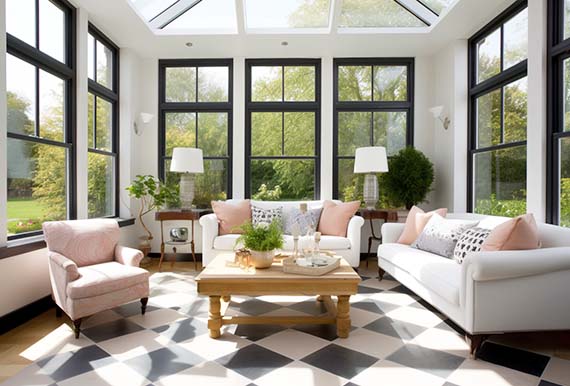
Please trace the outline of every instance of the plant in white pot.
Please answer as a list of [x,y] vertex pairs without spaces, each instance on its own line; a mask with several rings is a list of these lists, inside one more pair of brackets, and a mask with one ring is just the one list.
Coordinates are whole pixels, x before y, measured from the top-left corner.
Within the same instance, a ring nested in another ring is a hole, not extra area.
[[243,224],[240,228],[243,233],[236,241],[236,244],[242,244],[246,249],[250,250],[252,264],[257,268],[269,268],[272,264],[276,250],[284,248],[283,234],[281,225],[278,221],[274,221],[270,224],[260,224],[255,226],[250,222]]

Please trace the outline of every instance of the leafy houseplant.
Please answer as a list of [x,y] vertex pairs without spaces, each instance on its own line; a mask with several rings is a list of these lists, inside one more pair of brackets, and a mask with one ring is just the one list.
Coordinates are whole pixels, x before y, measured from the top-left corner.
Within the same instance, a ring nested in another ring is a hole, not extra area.
[[256,268],[267,268],[271,266],[274,257],[276,249],[281,249],[284,243],[281,225],[278,221],[274,221],[268,225],[262,224],[255,226],[250,222],[244,223],[240,228],[243,233],[236,241],[236,244],[242,243],[251,253],[253,263]]
[[141,201],[138,215],[138,219],[143,227],[147,235],[145,238],[147,242],[153,239],[153,235],[152,234],[144,222],[143,217],[150,212],[154,210],[163,207],[167,202],[176,202],[176,187],[167,185],[162,182],[151,175],[137,175],[131,185],[126,188],[130,197],[133,197]]
[[394,156],[389,161],[389,172],[382,175],[382,182],[388,199],[394,204],[398,206],[404,206],[409,210],[412,206],[425,201],[427,195],[430,191],[434,178],[434,170],[432,162],[421,152],[411,147],[407,147]]

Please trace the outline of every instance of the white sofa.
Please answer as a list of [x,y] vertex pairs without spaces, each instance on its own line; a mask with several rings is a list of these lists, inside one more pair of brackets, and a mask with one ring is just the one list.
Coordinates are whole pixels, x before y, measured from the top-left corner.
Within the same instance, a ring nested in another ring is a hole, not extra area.
[[[359,216],[353,216],[348,225],[347,233],[347,237],[327,236],[322,236],[320,244],[320,249],[333,251],[338,255],[342,256],[354,267],[358,267],[360,260],[361,227],[364,225],[364,219]],[[200,222],[202,229],[202,257],[204,266],[210,263],[218,254],[234,251],[236,239],[240,236],[235,234],[223,235],[218,235],[218,220],[215,214],[211,214],[201,217]],[[276,202],[250,200],[252,205],[266,209],[281,207],[285,209],[291,207],[298,207],[303,202],[308,204],[308,209],[313,209],[323,207],[323,201],[274,201]],[[289,235],[284,235],[284,251],[291,251],[293,248],[293,238]],[[228,200],[230,202],[237,200]]]
[[[405,286],[446,315],[464,330],[471,345],[471,353],[473,357],[487,335],[511,332],[558,330],[570,330],[570,229],[542,223],[538,224],[542,248],[537,250],[515,251],[481,252],[468,254],[462,264],[446,258],[396,243],[405,224],[387,223],[382,226],[383,243],[378,247],[378,257],[380,280],[385,271]],[[448,214],[448,218],[479,220],[479,227],[492,228],[508,218],[471,214]]]

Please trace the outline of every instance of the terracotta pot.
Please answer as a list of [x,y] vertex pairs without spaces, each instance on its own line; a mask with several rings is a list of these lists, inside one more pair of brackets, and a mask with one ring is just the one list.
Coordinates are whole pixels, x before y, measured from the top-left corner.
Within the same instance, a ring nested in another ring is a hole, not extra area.
[[255,251],[251,250],[251,264],[256,268],[265,269],[263,268],[268,268],[272,265],[275,254],[275,250],[267,251]]

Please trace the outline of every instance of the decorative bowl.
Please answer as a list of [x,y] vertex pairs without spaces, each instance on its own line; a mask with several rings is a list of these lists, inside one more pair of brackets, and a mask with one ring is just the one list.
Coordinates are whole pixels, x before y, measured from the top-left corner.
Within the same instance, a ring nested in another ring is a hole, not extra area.
[[186,242],[188,239],[188,228],[184,227],[180,227],[176,228],[171,228],[170,231],[170,237],[172,241],[179,242]]

